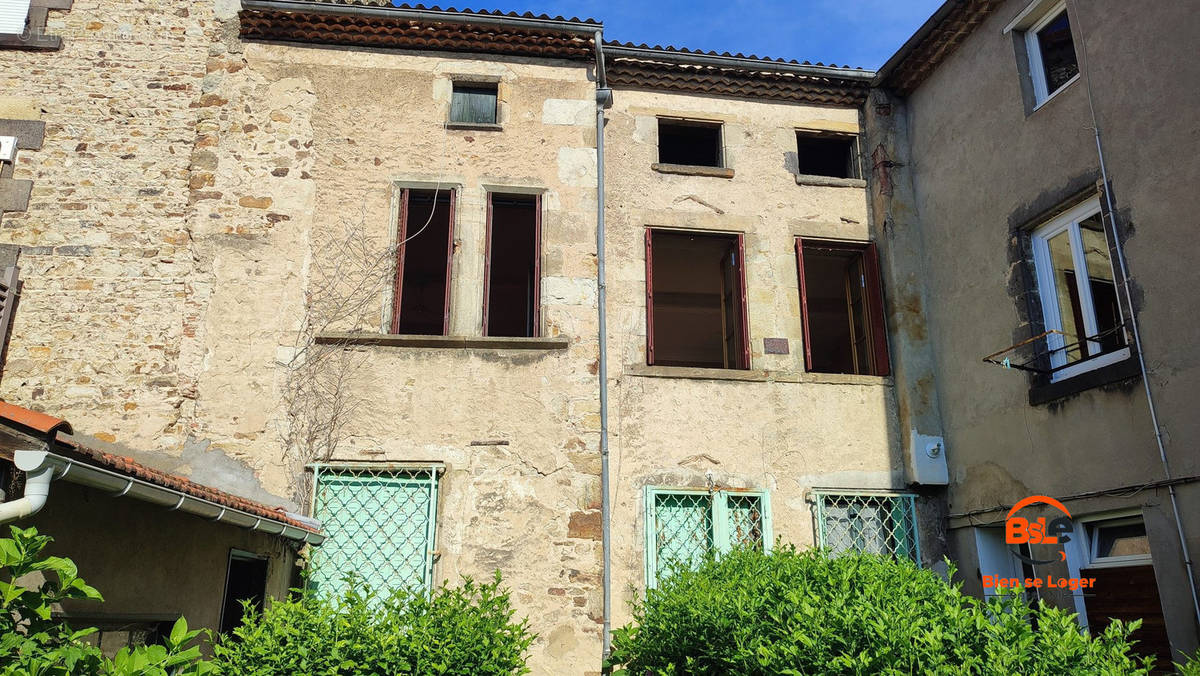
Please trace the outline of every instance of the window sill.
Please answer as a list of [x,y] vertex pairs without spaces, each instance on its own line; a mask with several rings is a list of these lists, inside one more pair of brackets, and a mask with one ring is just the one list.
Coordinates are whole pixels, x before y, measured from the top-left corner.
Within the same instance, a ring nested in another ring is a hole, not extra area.
[[399,347],[406,348],[442,348],[512,350],[566,350],[570,344],[570,339],[565,336],[543,337],[454,336],[404,335],[364,332],[331,332],[317,335],[314,342],[325,345]]
[[454,122],[447,122],[444,127],[449,130],[489,131],[502,131],[504,127],[500,124],[492,123],[476,123]]
[[1131,355],[1123,360],[1080,373],[1071,377],[1057,381],[1032,387],[1029,391],[1029,405],[1036,406],[1049,403],[1081,393],[1088,390],[1140,377],[1140,369],[1137,358]]
[[733,168],[712,167],[700,165],[686,165],[663,163],[655,163],[650,166],[655,171],[661,173],[694,176],[702,176],[723,178],[730,179],[734,177],[734,172]]
[[1053,100],[1061,93],[1069,88],[1080,79],[1081,75],[1078,73],[1053,92],[1049,94],[1046,98],[1035,104],[1031,113],[1036,112]]
[[60,36],[46,35],[40,35],[36,37],[24,37],[20,34],[0,34],[0,49],[8,48],[13,49],[52,51],[62,49],[62,40]]
[[842,178],[816,175],[796,174],[795,179],[797,185],[866,189],[867,185],[865,179],[846,178]]
[[626,367],[623,373],[628,376],[696,380],[717,380],[743,382],[778,382],[789,383],[885,386],[893,384],[890,376],[876,376],[845,374],[831,374],[785,371],[735,369],[647,365],[638,364]]

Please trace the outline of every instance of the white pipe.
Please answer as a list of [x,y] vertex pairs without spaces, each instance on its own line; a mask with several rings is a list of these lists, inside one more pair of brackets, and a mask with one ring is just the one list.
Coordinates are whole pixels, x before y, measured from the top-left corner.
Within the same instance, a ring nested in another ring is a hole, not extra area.
[[[40,511],[47,501],[48,497],[50,484],[53,479],[53,468],[45,467],[35,472],[27,473],[23,497],[0,504],[0,524],[6,523],[28,517]],[[20,455],[24,451],[18,451],[16,455]]]
[[[1086,34],[1082,26],[1078,2],[1072,2],[1074,16],[1073,20],[1081,37],[1082,70],[1085,80],[1086,90],[1106,203],[1113,234],[1114,248],[1121,273],[1123,294],[1129,309],[1130,325],[1139,367],[1164,477],[1168,480],[1173,479],[1147,371],[1136,313],[1134,309],[1127,263],[1120,236],[1117,231],[1116,214],[1112,200],[1099,124],[1095,109],[1087,55]],[[1189,584],[1194,617],[1200,624],[1200,596],[1197,591],[1194,567],[1185,535],[1174,484],[1167,484],[1168,492],[1174,518],[1182,557]]]
[[[0,523],[32,515],[46,503],[51,480],[66,478],[74,483],[107,492],[113,497],[128,496],[158,505],[172,511],[178,510],[219,522],[315,545],[323,543],[324,535],[232,508],[176,490],[83,463],[45,451],[24,450],[14,453],[14,464],[28,475],[25,497],[15,501],[0,504]],[[26,512],[27,507],[21,504],[25,499],[33,510]],[[10,511],[15,515],[4,519]]]

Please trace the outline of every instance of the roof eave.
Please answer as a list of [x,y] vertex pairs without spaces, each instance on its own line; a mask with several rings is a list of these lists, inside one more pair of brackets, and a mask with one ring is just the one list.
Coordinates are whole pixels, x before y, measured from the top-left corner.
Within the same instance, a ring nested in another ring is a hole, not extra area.
[[889,76],[933,31],[937,29],[957,5],[961,4],[965,0],[946,0],[918,29],[884,64],[876,73],[871,83],[872,88],[883,86]]
[[753,72],[776,72],[807,76],[848,80],[858,82],[871,82],[875,76],[874,71],[860,69],[813,65],[762,59],[678,51],[641,47],[634,47],[615,45],[605,45],[602,50],[606,56],[619,58],[623,57],[649,61],[662,61],[686,65],[733,68]]
[[517,16],[483,14],[444,10],[418,9],[384,6],[353,5],[331,2],[313,2],[298,0],[242,0],[242,9],[255,10],[293,12],[354,16],[409,19],[421,21],[499,26],[515,28],[546,30],[593,35],[604,28],[602,23]]

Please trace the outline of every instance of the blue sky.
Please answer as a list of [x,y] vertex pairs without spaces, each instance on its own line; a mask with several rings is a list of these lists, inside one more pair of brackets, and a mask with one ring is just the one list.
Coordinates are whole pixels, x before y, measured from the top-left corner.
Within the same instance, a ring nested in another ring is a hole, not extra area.
[[672,0],[657,2],[639,0],[482,0],[488,4],[442,0],[441,6],[469,7],[597,19],[605,23],[605,39],[685,47],[723,52],[751,54],[876,69],[933,13],[942,0],[795,0],[776,2],[762,0]]

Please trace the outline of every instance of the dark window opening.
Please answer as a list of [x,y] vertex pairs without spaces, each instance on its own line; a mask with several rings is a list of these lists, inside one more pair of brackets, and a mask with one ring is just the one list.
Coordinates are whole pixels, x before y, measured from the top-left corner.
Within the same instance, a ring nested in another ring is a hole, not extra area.
[[659,163],[670,164],[717,167],[724,167],[720,123],[709,123],[679,120],[658,119],[659,141]]
[[52,617],[62,620],[73,631],[91,629],[95,630],[81,639],[83,643],[99,648],[106,657],[113,658],[123,648],[134,648],[162,643],[165,638],[169,636],[175,621],[164,616],[149,618],[144,616],[113,614],[93,616],[72,613],[68,614],[55,612]]
[[497,120],[498,85],[493,83],[464,83],[454,82],[453,87],[450,114],[450,122],[454,123],[475,124],[495,124]]
[[244,613],[243,601],[249,601],[251,607],[262,611],[266,590],[268,561],[251,555],[234,552],[230,555],[220,628],[220,632],[226,635],[241,624]]
[[746,311],[743,241],[741,236],[655,230],[647,230],[647,250],[648,364],[657,365],[748,369],[750,360]]
[[1067,13],[1065,10],[1037,33],[1037,43],[1040,50],[1043,69],[1048,93],[1053,93],[1065,84],[1079,72]]
[[797,170],[799,174],[844,178],[858,178],[856,144],[853,136],[816,135],[797,133]]
[[488,194],[487,266],[484,314],[484,332],[489,336],[533,337],[539,335],[540,309],[540,197],[529,195],[512,195]]
[[805,346],[806,367],[809,372],[871,375],[888,375],[889,367],[877,258],[873,244],[832,243],[797,240]]
[[403,189],[402,193],[399,225],[392,333],[424,335],[445,335],[448,330],[449,316],[449,288],[452,254],[452,231],[454,196],[452,191]]

